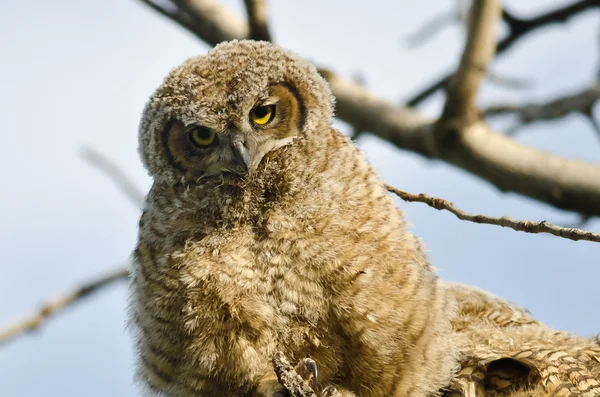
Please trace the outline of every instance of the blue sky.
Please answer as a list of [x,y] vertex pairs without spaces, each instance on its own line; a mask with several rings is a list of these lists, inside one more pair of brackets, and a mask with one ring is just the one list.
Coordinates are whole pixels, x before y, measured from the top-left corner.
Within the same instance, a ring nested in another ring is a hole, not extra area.
[[[45,298],[124,263],[134,246],[139,212],[102,174],[81,159],[81,147],[88,145],[116,160],[146,191],[151,184],[137,156],[137,126],[143,104],[169,70],[190,56],[205,53],[208,47],[186,32],[135,1],[114,0],[37,2],[3,2],[0,6],[0,101],[4,140],[0,164],[0,178],[4,186],[0,200],[0,325],[38,305]],[[530,235],[496,227],[467,223],[419,203],[399,203],[417,235],[423,238],[442,278],[478,285],[527,308],[548,325],[588,336],[600,332],[600,294],[596,291],[600,281],[600,244],[573,242],[546,235]],[[463,40],[463,30],[456,26],[445,29],[426,45],[409,51],[402,39],[436,13],[454,6],[452,0],[430,0],[426,2],[348,1],[340,11],[340,2],[309,0],[301,2],[270,1],[275,40],[314,61],[348,76],[362,73],[371,91],[399,102],[457,63]],[[0,350],[0,388],[5,396],[138,396],[132,381],[132,343],[124,330],[126,290],[123,282],[51,320],[37,334],[25,336]],[[535,84],[531,90],[517,91],[486,84],[480,101],[541,99],[591,84],[599,63],[598,37],[599,17],[597,12],[564,25],[542,30],[520,43],[492,67],[498,74],[527,79]],[[470,212],[571,224],[577,217],[513,194],[504,194],[461,170],[400,151],[373,137],[365,136],[357,142],[387,182],[407,191],[445,197]],[[600,142],[582,117],[574,115],[553,124],[536,124],[518,136],[519,141],[545,150],[598,163],[600,159]],[[565,2],[525,0],[508,2],[515,14],[530,15]],[[435,116],[443,101],[439,94],[422,109]],[[224,1],[241,14],[240,1]],[[600,233],[600,220],[585,226]]]

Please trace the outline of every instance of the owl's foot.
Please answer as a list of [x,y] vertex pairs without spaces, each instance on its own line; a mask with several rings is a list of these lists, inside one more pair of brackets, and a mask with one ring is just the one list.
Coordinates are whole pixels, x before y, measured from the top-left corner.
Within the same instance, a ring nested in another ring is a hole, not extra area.
[[333,386],[332,387],[331,385],[324,388],[320,395],[320,397],[341,397],[341,395],[339,391]]
[[[335,387],[331,386],[327,386],[321,393],[318,397],[342,397],[340,393]],[[290,397],[289,393],[286,391],[280,391],[273,394],[272,397]]]
[[317,387],[318,370],[316,362],[310,358],[304,358],[299,361],[295,368],[296,373],[302,377],[304,381],[308,382],[315,391]]
[[[291,366],[281,351],[274,353],[273,362],[274,367],[277,377],[281,382],[281,386],[285,391],[281,389],[271,389],[271,392],[266,394],[259,394],[260,396],[277,397],[288,397],[291,395],[303,395],[311,390],[317,390],[317,381],[318,373],[316,361],[310,358],[305,358],[299,361],[295,367]],[[354,394],[346,390],[339,391],[336,387],[330,385],[324,388],[319,395],[319,397],[356,397]],[[311,393],[308,395],[316,395]]]
[[[295,368],[296,373],[302,377],[304,381],[310,384],[313,390],[317,390],[318,371],[316,362],[310,358],[304,358],[299,362]],[[340,393],[335,387],[330,385],[324,388],[319,396],[320,397],[341,397]]]

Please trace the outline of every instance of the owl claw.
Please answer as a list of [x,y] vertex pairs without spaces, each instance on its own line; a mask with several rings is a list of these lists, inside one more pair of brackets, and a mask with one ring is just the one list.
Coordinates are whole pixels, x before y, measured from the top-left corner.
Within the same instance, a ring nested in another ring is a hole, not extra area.
[[340,397],[341,395],[339,391],[334,387],[330,385],[324,388],[320,395],[320,397]]
[[316,391],[317,385],[318,371],[316,362],[312,359],[308,358],[303,358],[296,366],[295,370],[306,382],[310,382],[312,388]]
[[[299,362],[295,368],[296,373],[301,376],[304,381],[309,382],[313,390],[317,390],[318,369],[315,360],[308,358],[304,358]],[[325,387],[319,395],[319,397],[341,397],[340,392],[332,385]],[[276,397],[288,397],[283,395],[281,396],[273,396]]]

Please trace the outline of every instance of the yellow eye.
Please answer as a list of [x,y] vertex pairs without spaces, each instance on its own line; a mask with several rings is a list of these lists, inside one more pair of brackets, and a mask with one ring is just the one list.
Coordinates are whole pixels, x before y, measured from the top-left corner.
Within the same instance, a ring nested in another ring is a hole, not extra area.
[[253,109],[250,113],[250,117],[251,121],[258,125],[265,125],[271,121],[275,115],[275,105],[268,105],[266,106],[258,106]]
[[215,139],[215,132],[209,128],[203,127],[196,127],[188,133],[191,141],[196,145],[200,147],[207,147],[214,143]]

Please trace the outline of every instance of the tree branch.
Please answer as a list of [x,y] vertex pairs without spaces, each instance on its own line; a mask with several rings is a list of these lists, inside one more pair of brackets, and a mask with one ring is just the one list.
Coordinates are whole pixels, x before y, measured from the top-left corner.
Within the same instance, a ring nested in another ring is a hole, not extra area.
[[550,11],[529,19],[523,19],[516,17],[505,9],[503,11],[503,20],[509,26],[510,34],[499,42],[497,49],[498,53],[502,53],[512,46],[513,44],[526,35],[534,31],[552,24],[568,22],[571,18],[581,14],[589,9],[600,8],[600,2],[597,0],[580,0],[559,8]]
[[26,333],[36,330],[52,316],[78,302],[92,295],[102,289],[117,282],[128,278],[128,269],[121,268],[100,278],[84,284],[74,290],[61,294],[50,300],[39,309],[17,321],[4,327],[0,328],[0,347],[15,338]]
[[586,231],[575,228],[569,228],[561,227],[545,221],[538,222],[534,221],[518,221],[506,216],[502,217],[491,217],[483,215],[475,215],[469,214],[459,209],[452,203],[446,200],[434,197],[424,194],[415,195],[398,189],[390,185],[386,185],[387,190],[395,194],[403,200],[409,202],[419,202],[424,203],[438,210],[447,210],[462,220],[476,223],[494,225],[511,228],[516,231],[522,231],[528,233],[548,233],[560,237],[576,241],[581,240],[596,242],[600,242],[600,234]]
[[477,94],[486,72],[488,63],[493,59],[495,49],[497,24],[501,13],[500,5],[498,0],[473,0],[470,11],[468,21],[469,21],[466,44],[457,70],[447,88],[447,97],[442,116],[442,120],[457,119],[464,123],[471,124],[479,118],[477,106]]
[[428,40],[445,27],[455,22],[460,21],[461,17],[460,13],[448,11],[448,12],[440,13],[427,22],[417,30],[410,34],[406,38],[406,43],[411,49],[421,45]]
[[139,0],[143,3],[148,6],[155,11],[162,15],[167,17],[172,20],[176,22],[187,30],[193,32],[195,28],[191,22],[191,18],[182,11],[168,1],[164,2],[172,6],[170,8],[159,4],[151,0]]
[[[498,42],[496,50],[496,55],[504,54],[508,50],[515,44],[530,33],[552,24],[568,22],[572,18],[581,14],[590,9],[596,8],[600,8],[600,2],[597,0],[581,0],[576,2],[542,14],[536,17],[525,19],[515,17],[504,9],[503,12],[503,19],[509,26],[510,32],[506,37]],[[449,73],[439,78],[419,93],[410,98],[407,102],[408,106],[412,107],[416,106],[435,93],[446,86],[453,74]]]
[[175,22],[202,40],[213,46],[223,41],[229,41],[235,39],[239,39],[248,38],[249,29],[246,23],[228,10],[227,8],[222,6],[215,0],[164,0],[160,4],[152,0],[139,0],[144,4],[149,6],[156,11]]
[[558,119],[566,116],[574,112],[582,113],[593,120],[592,112],[591,111],[594,105],[600,98],[600,82],[595,82],[593,86],[579,92],[569,94],[541,103],[528,103],[520,105],[504,104],[490,106],[483,113],[488,116],[500,115],[510,113],[516,114],[521,125],[527,124],[539,121],[545,121]]
[[272,36],[271,36],[268,24],[268,14],[267,5],[265,0],[244,0],[244,4],[248,15],[249,33],[250,38],[254,40],[272,41]]

